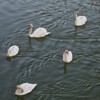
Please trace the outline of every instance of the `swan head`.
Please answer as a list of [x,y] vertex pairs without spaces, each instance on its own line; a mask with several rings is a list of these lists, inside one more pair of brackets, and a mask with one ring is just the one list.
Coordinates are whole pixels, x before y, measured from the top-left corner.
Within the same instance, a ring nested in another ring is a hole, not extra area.
[[21,85],[17,85],[16,88],[17,88],[16,91],[18,93],[23,93],[25,91],[19,86]]
[[8,59],[10,57],[9,53],[7,53],[6,56]]
[[29,27],[32,28],[33,28],[33,24],[29,24]]
[[7,52],[6,57],[6,59],[9,61],[11,61],[11,57]]
[[75,13],[75,17],[76,15],[79,16],[79,11],[76,11]]
[[73,14],[75,14],[75,26],[78,26],[78,21],[79,11],[77,11]]
[[8,51],[6,55],[7,58],[11,58],[12,56],[11,55],[11,51]]
[[68,54],[68,50],[65,50],[64,53]]

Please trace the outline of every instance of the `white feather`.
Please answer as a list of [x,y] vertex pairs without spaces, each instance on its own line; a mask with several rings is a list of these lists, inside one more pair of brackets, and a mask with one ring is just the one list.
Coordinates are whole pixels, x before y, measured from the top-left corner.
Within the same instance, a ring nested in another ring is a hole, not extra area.
[[19,47],[16,45],[14,45],[10,47],[7,52],[7,56],[10,57],[17,55],[19,51]]
[[80,26],[84,25],[87,21],[87,17],[85,16],[78,16],[76,12],[75,15],[76,17],[75,22],[75,26]]
[[71,51],[67,51],[66,53],[66,49],[63,54],[63,61],[66,63],[68,63],[72,61],[73,57],[72,52]]
[[30,26],[29,37],[40,38],[40,37],[44,37],[52,32],[47,32],[47,30],[45,28],[41,27],[37,28],[32,34],[32,26],[34,25],[30,24]]
[[19,87],[24,91],[21,93],[17,90],[19,89],[16,89],[15,94],[18,95],[25,95],[31,92],[37,85],[38,84],[25,83],[19,85]]

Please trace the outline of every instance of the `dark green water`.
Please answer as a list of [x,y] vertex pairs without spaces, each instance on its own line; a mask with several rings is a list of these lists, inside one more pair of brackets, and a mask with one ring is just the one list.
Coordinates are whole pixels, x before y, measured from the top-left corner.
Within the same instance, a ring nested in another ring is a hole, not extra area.
[[[100,0],[0,0],[0,100],[100,100]],[[20,98],[15,96],[14,92],[17,84],[20,84],[24,82],[37,83],[37,87],[29,94],[25,96]],[[28,33],[29,29],[27,25],[31,23],[33,24],[33,30],[41,26],[46,28],[51,34],[45,38],[39,39],[28,39]],[[81,14],[87,16],[88,20],[85,26],[76,28],[74,25],[74,12],[79,10]],[[7,50],[10,46],[15,44],[20,47],[20,51],[18,55],[14,57],[10,61],[6,59],[6,54]],[[74,58],[72,62],[65,66],[62,60],[62,54],[65,49],[72,50]]]

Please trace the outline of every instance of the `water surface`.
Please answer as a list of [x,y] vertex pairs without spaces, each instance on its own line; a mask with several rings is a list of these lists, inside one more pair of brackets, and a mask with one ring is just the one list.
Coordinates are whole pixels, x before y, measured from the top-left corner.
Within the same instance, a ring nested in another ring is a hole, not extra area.
[[[1,0],[0,3],[0,100],[100,100],[100,0],[42,0]],[[14,92],[17,84],[20,84],[24,82],[37,83],[38,85],[31,93],[25,96],[20,98],[15,96]],[[39,27],[45,27],[51,34],[44,38],[38,39],[29,39],[28,36],[29,29],[28,25],[31,23],[33,24],[33,30]],[[74,27],[74,12],[78,10],[81,13],[79,14],[87,16],[88,20],[85,26],[81,27]],[[20,47],[20,51],[18,55],[14,57],[10,60],[6,59],[6,54],[7,50],[10,46],[15,44]],[[64,64],[62,60],[62,55],[65,49],[72,50],[74,58],[72,62],[67,65]]]

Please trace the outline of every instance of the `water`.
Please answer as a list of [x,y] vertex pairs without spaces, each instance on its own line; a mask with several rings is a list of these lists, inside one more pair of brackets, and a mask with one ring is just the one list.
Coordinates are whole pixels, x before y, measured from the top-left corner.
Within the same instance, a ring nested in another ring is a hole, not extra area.
[[[100,100],[100,0],[43,0],[0,0],[0,100]],[[24,82],[37,83],[38,85],[31,93],[23,97],[17,97],[14,93],[16,89],[16,85]],[[28,26],[31,22],[33,25],[33,30],[41,26],[46,28],[51,34],[41,39],[29,39],[28,36],[29,28]],[[76,28],[74,25],[74,12],[79,10],[81,15],[87,16],[88,20],[85,26]],[[15,44],[20,47],[20,51],[18,55],[14,57],[10,60],[6,59],[6,54],[7,50],[10,46]],[[62,54],[65,49],[72,50],[74,57],[73,61],[66,66],[62,60]]]

